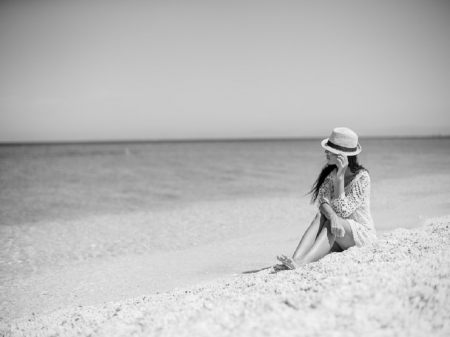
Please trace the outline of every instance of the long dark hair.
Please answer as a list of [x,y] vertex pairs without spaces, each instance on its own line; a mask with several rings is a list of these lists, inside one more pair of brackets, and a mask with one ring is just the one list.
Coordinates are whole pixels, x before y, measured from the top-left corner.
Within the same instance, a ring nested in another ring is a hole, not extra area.
[[[311,195],[311,204],[314,204],[318,196],[319,191],[326,177],[335,169],[337,169],[337,165],[328,165],[328,164],[324,166],[317,179],[314,183],[310,192],[306,193]],[[366,170],[363,166],[358,163],[357,155],[352,156],[348,156],[348,166],[352,172],[356,174],[361,170]]]

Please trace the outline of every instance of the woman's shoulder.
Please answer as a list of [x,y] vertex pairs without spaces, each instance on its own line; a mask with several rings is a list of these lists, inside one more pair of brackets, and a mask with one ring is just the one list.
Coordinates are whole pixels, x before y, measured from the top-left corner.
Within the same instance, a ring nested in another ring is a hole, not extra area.
[[358,173],[357,172],[357,176],[368,178],[370,178],[369,173],[366,169],[360,169]]
[[369,172],[365,169],[361,169],[356,175],[353,180],[353,181],[357,181],[361,183],[369,183],[370,185],[370,179]]

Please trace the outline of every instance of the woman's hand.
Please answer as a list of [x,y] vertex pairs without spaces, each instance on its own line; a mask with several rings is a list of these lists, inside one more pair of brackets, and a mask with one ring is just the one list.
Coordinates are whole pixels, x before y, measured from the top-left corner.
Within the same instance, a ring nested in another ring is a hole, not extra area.
[[345,229],[344,228],[339,222],[339,220],[337,216],[335,215],[330,217],[330,222],[331,232],[338,237],[343,237],[345,233]]
[[329,204],[325,203],[324,203],[320,206],[320,210],[330,222],[330,227],[332,234],[336,235],[336,237],[343,237],[345,233],[345,228],[341,225],[340,220],[336,213],[333,210]]
[[348,159],[346,155],[341,153],[342,154],[337,155],[337,165],[338,169],[337,176],[341,176],[342,177],[345,173],[346,169],[348,166]]

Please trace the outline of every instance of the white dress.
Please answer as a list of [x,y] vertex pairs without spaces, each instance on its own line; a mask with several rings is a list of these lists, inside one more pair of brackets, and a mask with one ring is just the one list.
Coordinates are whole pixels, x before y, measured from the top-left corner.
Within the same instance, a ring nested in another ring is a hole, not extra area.
[[344,193],[337,197],[334,197],[334,185],[333,180],[336,174],[333,170],[325,179],[319,190],[318,197],[318,208],[324,202],[328,203],[339,217],[347,220],[350,225],[356,246],[361,247],[368,243],[376,240],[376,233],[372,217],[370,211],[370,178],[367,170],[360,170],[349,184],[345,188]]

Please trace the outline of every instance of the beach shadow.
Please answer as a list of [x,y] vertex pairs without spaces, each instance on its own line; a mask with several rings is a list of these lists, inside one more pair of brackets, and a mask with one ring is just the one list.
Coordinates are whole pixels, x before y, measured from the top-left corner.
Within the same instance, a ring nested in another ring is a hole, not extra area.
[[242,272],[242,274],[250,274],[259,272],[265,270],[272,268],[274,266],[268,266],[270,267],[266,267],[259,269],[247,271]]
[[279,273],[277,272],[288,270],[290,269],[282,269],[276,270],[278,269],[272,268],[275,266],[269,266],[267,267],[266,267],[259,269],[247,271],[242,272],[242,274],[248,274],[257,273],[261,271],[269,269],[273,269],[273,271],[269,274]]

